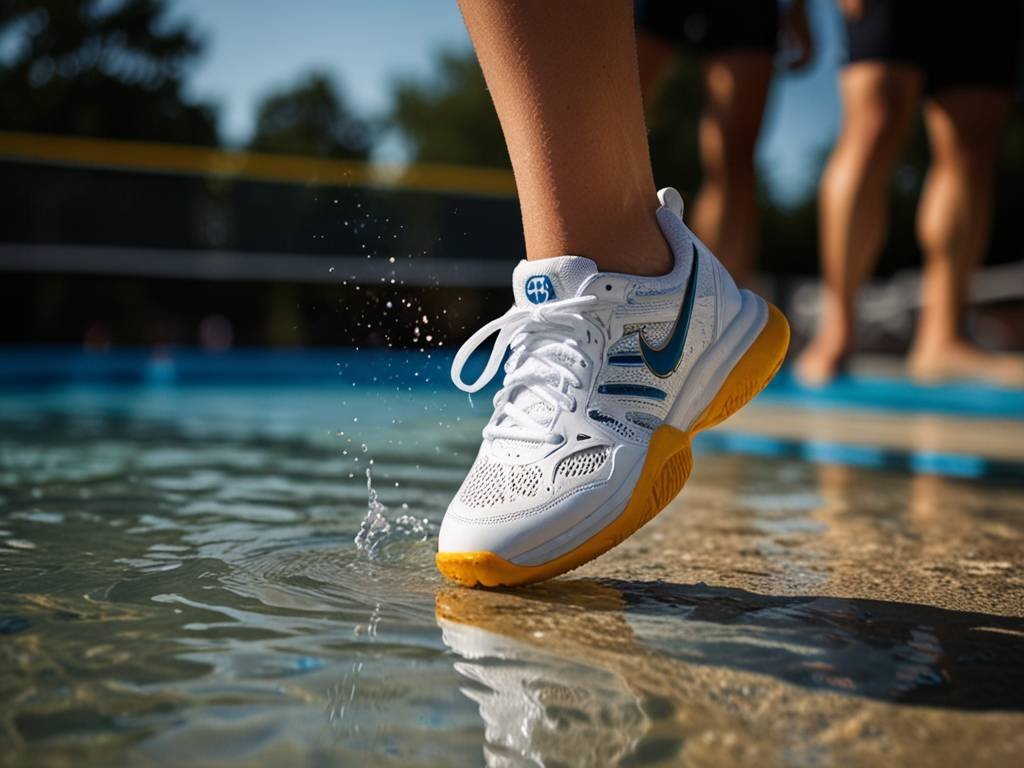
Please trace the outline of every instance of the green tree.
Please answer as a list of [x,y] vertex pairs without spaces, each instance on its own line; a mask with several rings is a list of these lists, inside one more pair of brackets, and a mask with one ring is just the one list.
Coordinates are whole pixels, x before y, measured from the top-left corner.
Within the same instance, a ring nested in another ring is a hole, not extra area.
[[298,80],[294,85],[272,92],[265,96],[257,108],[256,125],[250,148],[259,151],[313,155],[338,158],[366,158],[369,148],[369,133],[366,123],[354,115],[348,106],[341,90],[328,74],[320,72],[311,72]]
[[403,77],[395,82],[393,89],[393,104],[390,121],[399,131],[410,147],[413,159],[419,161],[505,167],[510,165],[499,123],[479,66],[472,51],[458,52],[449,50],[437,53],[432,76],[425,78]]
[[205,144],[217,143],[215,112],[210,105],[189,102],[183,95],[184,76],[202,51],[201,39],[186,21],[170,22],[167,18],[167,0],[123,0],[115,4],[98,0],[4,0],[0,5],[0,39],[11,42],[8,54],[0,58],[0,126],[4,129]]

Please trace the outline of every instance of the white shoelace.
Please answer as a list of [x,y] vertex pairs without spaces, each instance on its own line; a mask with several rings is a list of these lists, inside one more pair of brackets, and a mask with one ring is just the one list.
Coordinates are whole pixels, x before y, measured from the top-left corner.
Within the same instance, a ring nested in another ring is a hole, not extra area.
[[[503,438],[548,443],[560,443],[565,438],[551,429],[560,410],[575,410],[577,400],[571,391],[584,385],[579,376],[563,362],[566,357],[578,359],[584,368],[592,362],[573,335],[580,327],[582,309],[592,310],[602,303],[593,295],[561,300],[531,307],[514,306],[502,316],[486,324],[470,337],[456,353],[451,370],[452,380],[459,389],[468,393],[478,392],[492,380],[501,364],[506,348],[511,347],[513,352],[506,367],[506,376],[502,387],[494,397],[495,414],[483,432],[485,439]],[[546,426],[510,400],[512,393],[520,386],[554,409],[555,415]],[[462,380],[462,369],[469,357],[497,330],[498,334],[484,370],[475,382],[468,384]]]

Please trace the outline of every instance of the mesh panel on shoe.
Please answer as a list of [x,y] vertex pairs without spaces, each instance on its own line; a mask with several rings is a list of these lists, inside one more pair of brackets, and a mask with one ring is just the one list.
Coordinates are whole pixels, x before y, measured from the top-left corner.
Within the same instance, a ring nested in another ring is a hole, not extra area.
[[608,356],[619,354],[639,352],[639,343],[637,334],[635,332],[628,333],[620,338],[609,346],[607,352]]
[[492,455],[512,461],[523,459],[528,460],[543,454],[548,448],[546,444],[541,444],[527,440],[504,438],[499,438],[492,443]]
[[676,324],[672,322],[653,322],[640,324],[628,324],[624,326],[623,335],[613,346],[614,352],[623,352],[629,349],[639,350],[639,333],[643,333],[644,338],[649,345],[657,346],[665,342]]
[[633,411],[626,414],[626,419],[644,429],[652,431],[661,425],[662,420],[653,414],[643,412]]
[[673,322],[660,322],[658,323],[648,323],[644,325],[642,330],[643,336],[647,343],[652,346],[658,347],[665,343],[675,326]]
[[542,476],[542,470],[536,466],[509,465],[505,467],[509,501],[520,498],[535,496]]
[[505,498],[503,465],[485,461],[481,461],[474,466],[462,487],[460,493],[461,501],[468,506],[475,507],[490,506],[503,503]]
[[637,367],[609,367],[605,372],[600,384],[623,383],[646,385],[651,385],[660,389],[664,387],[660,380],[652,375],[646,367],[639,366]]
[[475,508],[491,507],[500,504],[534,496],[539,486],[543,474],[538,466],[524,465],[508,465],[481,459],[474,465],[459,494],[460,501],[468,507]]
[[574,294],[578,286],[588,277],[594,273],[594,265],[591,260],[582,258],[570,258],[561,262],[558,271],[558,279],[561,284],[570,288]]
[[633,441],[637,441],[639,437],[633,428],[619,420],[611,416],[592,408],[588,413],[590,417],[621,437]]
[[556,477],[563,478],[572,478],[585,476],[594,473],[604,465],[610,455],[611,449],[607,446],[595,446],[575,453],[562,460],[556,468]]

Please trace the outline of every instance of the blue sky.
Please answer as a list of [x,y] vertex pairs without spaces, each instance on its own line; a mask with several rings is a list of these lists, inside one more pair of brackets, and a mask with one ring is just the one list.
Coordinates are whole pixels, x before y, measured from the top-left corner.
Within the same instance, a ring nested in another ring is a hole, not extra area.
[[[231,143],[244,143],[251,130],[254,105],[267,90],[289,83],[303,72],[314,68],[330,70],[343,85],[353,106],[364,115],[382,114],[388,107],[389,81],[398,74],[429,73],[433,52],[442,47],[469,47],[469,42],[454,0],[384,0],[370,3],[353,0],[201,0],[175,0],[175,14],[189,17],[207,38],[207,51],[191,77],[192,94],[219,102],[223,137]],[[811,70],[801,74],[777,77],[759,148],[759,164],[773,195],[782,200],[797,198],[813,184],[814,158],[832,142],[840,120],[835,78],[841,56],[840,23],[832,0],[808,0],[819,50]],[[389,142],[383,149],[384,159],[401,159],[401,146]]]

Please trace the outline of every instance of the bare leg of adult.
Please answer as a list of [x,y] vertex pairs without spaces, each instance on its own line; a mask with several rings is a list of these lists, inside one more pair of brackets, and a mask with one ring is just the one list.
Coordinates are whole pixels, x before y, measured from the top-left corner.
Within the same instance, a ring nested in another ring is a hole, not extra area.
[[914,118],[921,86],[921,74],[911,67],[871,61],[853,63],[844,69],[839,80],[844,112],[842,131],[824,173],[819,193],[820,241],[824,287],[822,313],[816,335],[797,361],[797,375],[806,385],[821,386],[835,377],[853,343],[856,296],[861,285],[873,269],[888,233],[889,185],[894,164]]
[[933,154],[918,209],[917,232],[926,259],[922,287],[922,310],[909,362],[911,375],[925,381],[959,378],[985,379],[1014,386],[1024,386],[1024,358],[983,351],[962,336],[961,320],[971,273],[981,262],[988,245],[993,204],[994,176],[1001,135],[1009,115],[1013,96],[1008,91],[984,88],[959,88],[946,91],[925,103],[925,122]]
[[754,165],[754,153],[773,69],[773,56],[760,52],[737,52],[709,56],[700,63],[704,90],[704,104],[700,120],[700,150],[703,169],[702,184],[694,206],[691,223],[696,233],[712,250],[740,284],[748,283],[755,266],[760,233]]
[[638,70],[631,1],[609,0],[599,3],[571,0],[554,3],[543,0],[460,0],[460,6],[498,114],[513,166],[523,217],[527,258],[540,259],[570,254],[591,257],[602,270],[648,275],[664,274],[672,268],[672,256],[654,217],[658,204],[649,155]]

